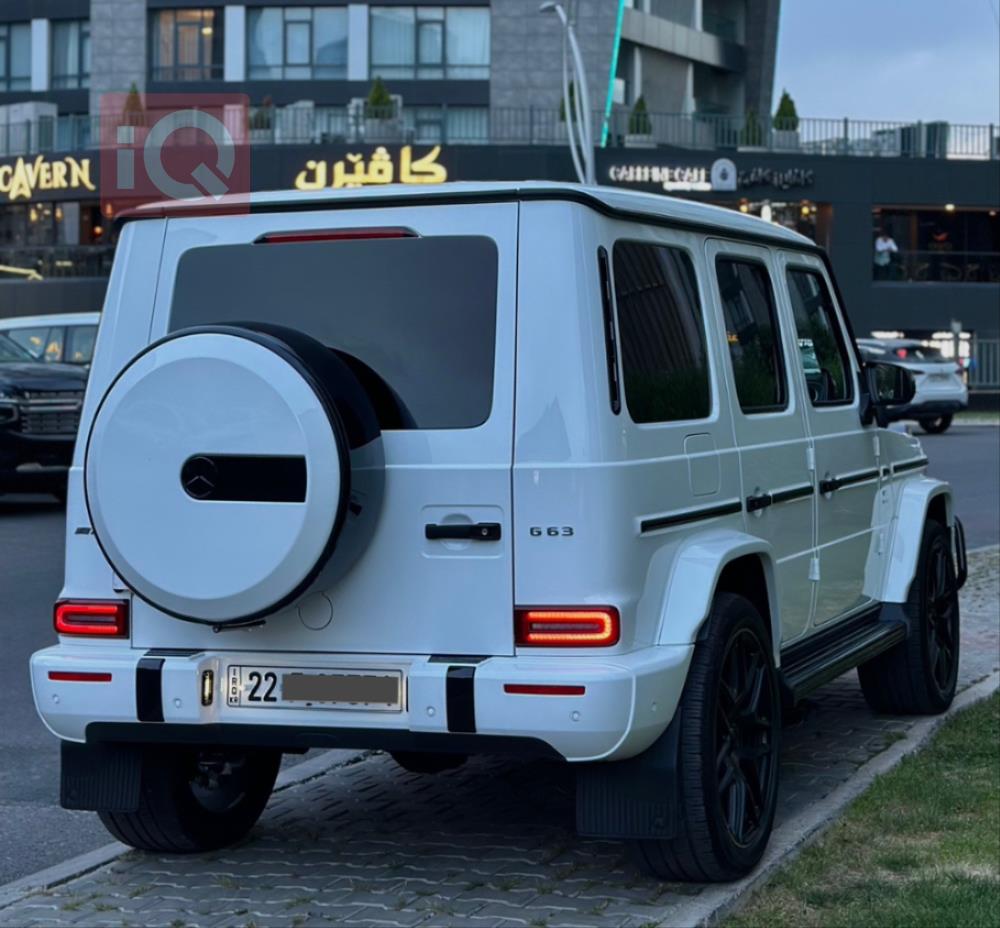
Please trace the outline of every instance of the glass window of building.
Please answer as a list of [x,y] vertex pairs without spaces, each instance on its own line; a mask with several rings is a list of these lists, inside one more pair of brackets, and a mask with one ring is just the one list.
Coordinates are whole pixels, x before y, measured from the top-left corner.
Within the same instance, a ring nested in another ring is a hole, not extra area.
[[161,10],[153,14],[151,36],[151,79],[163,81],[201,81],[223,78],[223,29],[221,10],[204,9]]
[[872,274],[875,281],[969,283],[1000,283],[1000,216],[997,209],[967,208],[945,205],[935,208],[878,207],[873,212],[872,251]]
[[85,88],[89,86],[91,60],[90,37],[90,25],[88,20],[53,21],[52,28],[51,74],[51,84],[54,89],[67,88]]
[[29,23],[0,23],[0,91],[29,90],[31,83],[31,32]]
[[248,58],[248,78],[253,79],[347,79],[347,12],[345,7],[264,7],[247,10]]
[[490,17],[488,7],[395,7],[372,7],[370,11],[370,70],[372,77],[379,76],[385,79],[454,79],[483,80],[489,77],[490,51]]
[[619,241],[614,246],[614,283],[619,325],[626,404],[631,417],[637,424],[706,418],[711,412],[711,394],[705,336],[695,271],[688,253],[680,248],[637,242]]

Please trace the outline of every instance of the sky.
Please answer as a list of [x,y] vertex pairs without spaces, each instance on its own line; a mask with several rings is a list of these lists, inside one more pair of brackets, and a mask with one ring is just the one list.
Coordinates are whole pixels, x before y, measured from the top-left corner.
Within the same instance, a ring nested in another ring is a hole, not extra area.
[[954,123],[1000,123],[1000,0],[781,0],[774,100],[776,106],[782,90],[787,88],[795,102],[799,116],[901,121],[944,120]]

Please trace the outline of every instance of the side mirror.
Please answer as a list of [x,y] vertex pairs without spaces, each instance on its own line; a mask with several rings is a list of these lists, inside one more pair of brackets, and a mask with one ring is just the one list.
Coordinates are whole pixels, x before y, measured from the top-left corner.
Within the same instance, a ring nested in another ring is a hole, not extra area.
[[912,373],[904,367],[888,362],[866,362],[862,374],[865,380],[869,401],[869,409],[880,427],[885,427],[891,422],[906,417],[916,391],[916,386]]

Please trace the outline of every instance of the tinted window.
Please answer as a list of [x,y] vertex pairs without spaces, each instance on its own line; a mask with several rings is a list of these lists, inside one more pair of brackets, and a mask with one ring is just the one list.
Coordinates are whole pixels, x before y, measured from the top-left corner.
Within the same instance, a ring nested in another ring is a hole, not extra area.
[[679,248],[633,242],[617,242],[614,247],[614,280],[619,324],[626,402],[632,419],[639,423],[705,418],[710,414],[711,400],[703,321],[694,269],[687,253]]
[[493,241],[485,237],[434,236],[425,238],[375,239],[271,245],[261,244],[194,248],[180,258],[173,297],[170,329],[212,323],[268,322],[294,328],[361,362],[395,393],[405,413],[395,427],[462,428],[482,424],[489,416],[492,401],[496,322],[497,250]]
[[772,288],[767,271],[762,264],[751,261],[717,258],[717,273],[724,314],[727,337],[739,402],[742,410],[748,413],[770,411],[785,408],[787,401],[779,329]]
[[37,360],[42,360],[46,355],[47,348],[49,344],[49,327],[44,327],[19,328],[9,331],[9,337],[29,352],[32,357]]
[[67,329],[67,344],[63,360],[73,363],[86,364],[91,363],[96,338],[97,326],[72,326]]
[[852,396],[849,360],[832,300],[824,280],[815,272],[804,270],[788,270],[787,277],[790,298],[797,331],[800,353],[811,401],[816,405],[850,402]]

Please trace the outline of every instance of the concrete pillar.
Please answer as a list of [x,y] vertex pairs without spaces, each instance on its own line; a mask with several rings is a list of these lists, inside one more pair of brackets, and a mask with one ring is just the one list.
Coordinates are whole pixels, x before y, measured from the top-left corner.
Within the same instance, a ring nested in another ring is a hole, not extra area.
[[50,81],[51,67],[50,60],[51,38],[51,25],[49,19],[38,18],[31,20],[31,79],[30,90],[35,91],[46,91],[50,89]]
[[369,77],[369,12],[367,4],[358,4],[352,3],[347,6],[348,43],[347,79],[353,81],[367,81]]
[[247,46],[246,27],[246,8],[242,5],[227,5],[224,9],[224,81],[240,82],[246,80],[246,50]]
[[128,0],[91,0],[90,21],[92,58],[90,104],[91,114],[100,113],[100,98],[105,92],[127,92],[134,83],[140,92],[145,90],[147,74],[147,4]]

